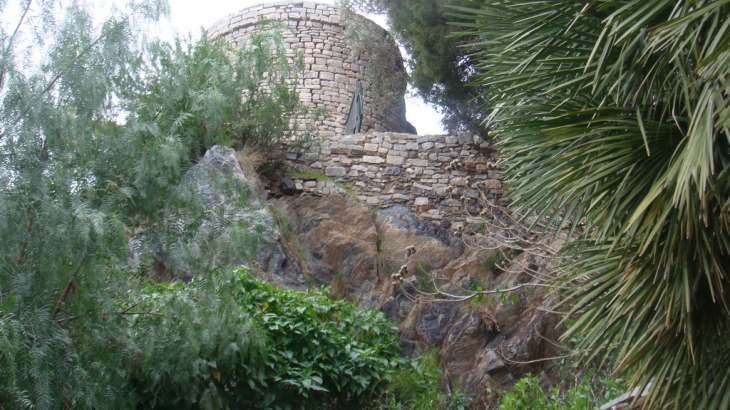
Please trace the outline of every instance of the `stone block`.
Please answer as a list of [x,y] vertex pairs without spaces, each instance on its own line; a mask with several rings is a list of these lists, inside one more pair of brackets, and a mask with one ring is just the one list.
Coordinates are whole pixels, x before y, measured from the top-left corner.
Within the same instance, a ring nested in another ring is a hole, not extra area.
[[408,165],[413,166],[421,167],[425,167],[429,166],[429,162],[428,160],[418,159],[408,159],[407,162]]
[[388,164],[397,165],[402,165],[405,161],[404,157],[400,156],[388,155],[386,158],[385,162]]
[[471,134],[467,132],[462,132],[464,133],[460,133],[457,135],[458,143],[461,145],[465,145],[471,143],[472,143],[473,139]]
[[502,184],[501,181],[494,179],[488,179],[482,182],[482,186],[486,189],[498,189],[502,188]]
[[408,150],[413,150],[417,151],[419,150],[419,146],[418,143],[414,142],[408,142],[405,144],[405,148]]
[[416,206],[420,206],[429,205],[429,198],[425,197],[417,197],[416,199],[415,197],[414,204]]
[[325,175],[332,177],[339,177],[347,175],[347,170],[343,167],[328,167],[325,171]]
[[381,157],[376,156],[365,155],[361,158],[364,163],[378,164],[384,163],[385,159]]
[[448,192],[447,193],[446,189],[448,186],[447,184],[433,184],[432,186],[436,194],[437,195],[443,197],[447,196]]

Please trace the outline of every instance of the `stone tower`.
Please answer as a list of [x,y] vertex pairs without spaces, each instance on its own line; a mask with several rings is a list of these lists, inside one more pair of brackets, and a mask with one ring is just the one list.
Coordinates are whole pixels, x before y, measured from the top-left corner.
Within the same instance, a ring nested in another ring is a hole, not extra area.
[[[297,85],[300,101],[314,109],[323,108],[326,113],[315,121],[311,118],[302,118],[303,122],[313,122],[320,136],[325,137],[346,133],[346,125],[353,122],[352,116],[359,114],[358,122],[360,133],[372,131],[415,132],[405,119],[406,74],[400,52],[392,37],[382,28],[367,18],[331,5],[312,2],[290,1],[280,1],[246,8],[215,23],[208,31],[209,37],[221,37],[237,45],[251,32],[257,29],[260,19],[281,20],[286,28],[282,32],[289,56],[302,55],[304,68]],[[356,88],[363,92],[356,105],[353,100]],[[361,113],[351,112],[351,107],[361,107]]]

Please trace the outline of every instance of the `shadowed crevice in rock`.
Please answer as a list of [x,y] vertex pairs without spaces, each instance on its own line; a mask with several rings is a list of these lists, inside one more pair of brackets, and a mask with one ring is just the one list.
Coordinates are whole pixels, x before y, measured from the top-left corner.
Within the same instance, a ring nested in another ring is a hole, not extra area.
[[[429,285],[425,273],[439,278],[440,289],[453,294],[462,294],[475,282],[485,289],[506,288],[532,281],[533,277],[517,267],[504,272],[484,267],[485,251],[469,248],[449,231],[418,217],[405,206],[394,206],[383,209],[372,208],[347,195],[302,196],[283,197],[274,201],[274,206],[282,217],[293,254],[298,258],[312,285],[329,285],[337,275],[344,277],[349,298],[365,306],[378,307],[397,324],[406,354],[416,354],[432,349],[438,350],[442,366],[452,385],[457,385],[476,395],[482,393],[488,385],[507,387],[527,372],[539,373],[543,366],[543,362],[525,363],[556,354],[556,347],[547,340],[556,340],[558,318],[539,309],[550,305],[545,288],[525,288],[506,298],[488,297],[460,303],[454,302],[415,303],[414,298],[424,300],[417,291]],[[538,267],[540,263],[527,254],[518,256],[516,265]],[[403,266],[404,284],[393,287],[392,275]],[[408,258],[406,250],[412,244],[417,252]]]

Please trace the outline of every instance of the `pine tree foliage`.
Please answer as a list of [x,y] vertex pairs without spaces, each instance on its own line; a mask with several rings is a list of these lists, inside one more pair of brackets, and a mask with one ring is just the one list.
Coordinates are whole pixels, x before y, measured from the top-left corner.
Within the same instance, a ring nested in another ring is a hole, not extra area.
[[[3,352],[4,395],[13,407],[57,408],[81,392],[93,393],[94,387],[85,380],[74,341],[73,328],[61,319],[94,312],[94,295],[106,286],[108,267],[123,260],[127,234],[122,204],[129,203],[128,192],[101,188],[102,181],[93,171],[108,168],[113,159],[102,154],[107,147],[122,143],[122,129],[115,124],[114,100],[123,98],[118,91],[129,83],[139,65],[138,43],[131,27],[144,21],[154,20],[167,9],[165,4],[150,2],[130,5],[126,12],[116,12],[100,27],[95,27],[89,11],[78,2],[63,7],[55,2],[29,2],[20,3],[22,13],[11,30],[3,28],[0,116],[0,214],[0,251],[0,305],[2,309],[4,342],[9,348]],[[90,296],[74,299],[74,294]],[[23,50],[33,47],[29,56]]]
[[145,76],[148,80],[145,89],[139,89],[135,101],[138,105],[129,109],[138,113],[137,121],[143,124],[153,123],[156,127],[149,131],[166,130],[182,142],[191,146],[190,159],[195,160],[203,155],[206,149],[216,142],[223,142],[238,148],[249,146],[267,154],[271,158],[281,158],[287,149],[301,151],[307,149],[315,142],[312,129],[297,122],[297,118],[307,114],[307,107],[300,105],[295,87],[302,65],[301,56],[287,54],[281,32],[285,28],[275,21],[262,21],[259,29],[235,47],[221,39],[209,40],[204,32],[199,42],[176,40],[174,44],[157,42],[150,46],[152,58],[148,61]]
[[475,42],[480,84],[491,89],[484,109],[491,110],[489,125],[495,127],[517,209],[568,229],[579,237],[563,250],[570,261],[560,279],[571,284],[564,299],[576,321],[567,334],[580,336],[582,347],[598,356],[613,355],[617,372],[628,375],[631,386],[648,387],[645,408],[727,409],[730,405],[728,275],[730,249],[728,164],[730,160],[730,98],[728,91],[730,72],[730,5],[729,1],[637,0],[608,0],[585,2],[500,0],[470,2],[470,6],[457,9],[462,18],[471,20],[462,26],[479,40]]
[[[119,331],[137,311],[126,311],[127,290],[146,278],[128,264],[130,237],[152,226],[163,226],[163,249],[179,249],[177,257],[195,276],[229,263],[231,247],[251,244],[252,229],[231,210],[205,207],[200,204],[184,209],[185,219],[174,213],[173,205],[195,204],[178,184],[183,174],[214,143],[249,144],[264,150],[292,135],[296,142],[307,142],[307,133],[294,133],[286,116],[301,110],[295,95],[281,84],[297,66],[286,57],[278,35],[253,37],[240,52],[223,43],[209,41],[145,44],[139,28],[167,13],[167,2],[155,0],[132,2],[121,9],[111,9],[109,18],[97,25],[85,2],[19,1],[20,16],[4,15],[0,32],[0,278],[0,408],[128,408],[135,399],[126,392],[135,335]],[[196,311],[181,319],[218,323]],[[237,316],[226,319],[238,323],[245,332],[245,320]],[[201,341],[201,349],[212,344]]]

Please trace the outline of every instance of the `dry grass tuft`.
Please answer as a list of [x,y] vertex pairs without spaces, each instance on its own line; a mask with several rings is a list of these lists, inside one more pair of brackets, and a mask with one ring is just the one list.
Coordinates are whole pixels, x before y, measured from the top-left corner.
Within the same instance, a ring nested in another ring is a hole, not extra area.
[[238,153],[237,159],[240,166],[244,173],[244,174],[249,175],[255,174],[257,169],[266,162],[266,156],[262,153],[248,146],[244,146]]

